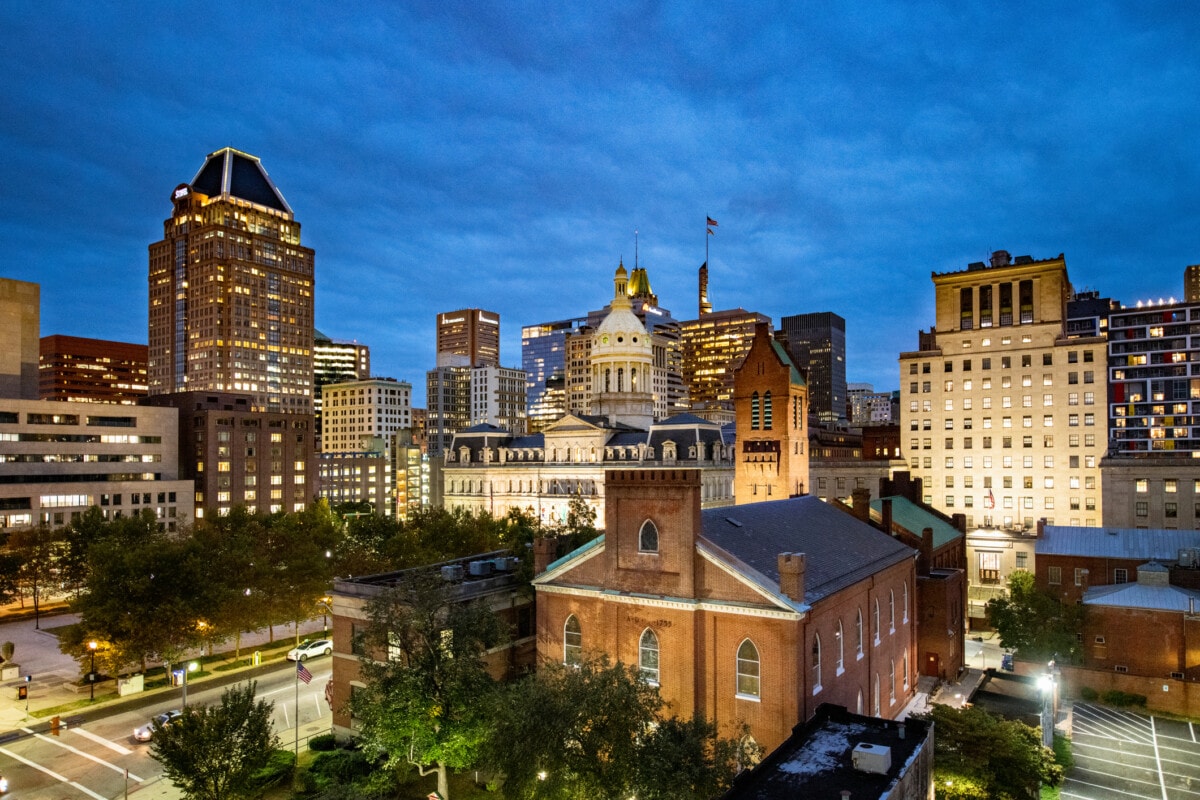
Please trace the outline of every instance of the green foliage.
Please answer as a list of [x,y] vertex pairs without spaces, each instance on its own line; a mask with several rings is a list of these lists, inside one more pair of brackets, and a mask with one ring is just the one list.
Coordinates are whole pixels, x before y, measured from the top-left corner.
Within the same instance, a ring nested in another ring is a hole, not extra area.
[[1098,700],[1099,696],[1099,692],[1095,689],[1089,686],[1085,686],[1080,689],[1079,693],[1082,700],[1089,701],[1089,702]]
[[59,561],[66,548],[65,533],[61,530],[54,530],[44,524],[32,527],[18,528],[9,534],[5,558],[0,563],[0,589],[9,594],[7,598],[0,598],[6,602],[19,594],[31,597],[36,608],[47,588],[54,583]]
[[1039,784],[1057,785],[1063,778],[1064,770],[1056,761],[1054,751],[1041,745],[1040,731],[1021,722],[1001,719],[979,708],[956,709],[938,704],[925,718],[932,718],[935,724],[935,784],[938,798],[993,798],[997,800],[1018,800],[1037,796]]
[[343,750],[319,753],[310,764],[307,771],[313,778],[313,782],[317,789],[322,789],[332,785],[352,784],[362,781],[371,775],[376,765],[373,759],[369,758],[362,750]]
[[310,738],[308,742],[308,747],[310,751],[319,752],[326,752],[335,750],[338,746],[337,737],[333,734],[322,734]]
[[411,763],[423,774],[438,773],[438,791],[448,793],[447,770],[472,767],[490,726],[484,710],[494,685],[482,662],[485,651],[501,642],[505,633],[497,617],[482,603],[457,601],[453,587],[444,583],[436,574],[418,572],[372,599],[366,607],[369,622],[362,642],[379,660],[363,659],[361,670],[367,688],[354,694],[350,705],[355,716],[362,720],[361,739],[364,746],[386,753],[386,764],[394,770]]
[[719,793],[734,774],[735,743],[717,738],[715,729],[702,719],[687,721],[661,716],[664,705],[657,689],[640,678],[636,669],[601,659],[570,667],[559,664],[545,664],[536,674],[511,685],[497,698],[492,734],[485,749],[487,766],[504,776],[502,791],[508,799],[573,798],[707,798]]
[[1017,570],[1009,578],[1009,597],[995,598],[987,602],[987,612],[990,623],[999,633],[1001,646],[1016,650],[1023,659],[1037,661],[1056,659],[1068,663],[1076,663],[1081,653],[1077,635],[1082,631],[1084,606],[1080,604],[1065,604],[1052,594],[1036,589],[1032,573]]
[[1148,698],[1144,695],[1132,693],[1128,693],[1118,690],[1107,690],[1101,696],[1103,702],[1110,705],[1122,707],[1127,706],[1144,706]]
[[295,770],[296,762],[296,755],[293,751],[282,749],[276,749],[271,751],[266,763],[250,775],[247,781],[247,788],[253,790],[266,788],[280,785],[290,778]]
[[13,642],[9,641],[5,641],[0,647],[0,657],[6,662],[11,662],[15,652],[15,646]]
[[252,778],[270,762],[272,751],[278,747],[278,740],[272,730],[272,702],[255,700],[255,682],[226,689],[218,706],[188,706],[182,716],[168,726],[155,729],[150,755],[162,764],[167,777],[181,789],[188,800],[217,800],[248,795],[253,791]]
[[1067,737],[1057,734],[1054,735],[1052,748],[1054,753],[1055,762],[1063,769],[1064,773],[1068,772],[1074,765],[1074,761],[1071,748],[1071,742]]

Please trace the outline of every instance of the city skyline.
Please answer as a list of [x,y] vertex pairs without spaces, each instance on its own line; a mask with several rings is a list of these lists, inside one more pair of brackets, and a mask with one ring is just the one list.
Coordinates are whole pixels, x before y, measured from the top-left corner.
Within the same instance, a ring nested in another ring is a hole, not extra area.
[[[740,307],[772,317],[832,310],[847,320],[847,379],[890,391],[900,386],[898,359],[934,321],[930,272],[957,271],[999,249],[1044,260],[1063,252],[1075,289],[1092,289],[1125,302],[1182,296],[1183,269],[1200,261],[1194,234],[1196,164],[1187,132],[1200,120],[1200,57],[1193,46],[1200,23],[1186,8],[1102,5],[1060,14],[1030,3],[980,10],[930,4],[919,13],[878,3],[847,10],[620,5],[593,12],[541,6],[444,8],[436,4],[368,7],[350,19],[323,15],[319,5],[245,7],[219,3],[146,12],[133,5],[0,7],[7,40],[0,139],[9,192],[0,217],[1,275],[42,285],[42,333],[147,342],[146,255],[171,211],[170,192],[193,176],[206,155],[228,145],[257,156],[305,226],[305,243],[316,251],[316,328],[371,346],[373,374],[412,382],[415,405],[424,405],[422,376],[434,366],[434,315],[457,308],[482,307],[501,315],[501,364],[519,366],[521,326],[578,316],[607,302],[617,261],[645,266],[662,305],[681,321],[696,317],[699,264],[710,260],[709,296],[715,311]],[[721,223],[708,237],[705,217]]]

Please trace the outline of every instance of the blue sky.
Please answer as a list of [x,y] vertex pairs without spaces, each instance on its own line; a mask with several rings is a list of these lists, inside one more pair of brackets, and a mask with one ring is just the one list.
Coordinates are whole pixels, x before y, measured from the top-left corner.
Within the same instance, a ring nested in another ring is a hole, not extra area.
[[1191,3],[750,3],[303,3],[33,3],[0,3],[0,169],[0,275],[42,284],[42,332],[146,342],[147,245],[161,237],[173,186],[192,179],[208,152],[230,145],[259,156],[289,202],[317,259],[317,325],[325,334],[370,344],[375,374],[409,380],[422,403],[437,311],[478,306],[501,313],[503,364],[520,365],[520,326],[578,315],[607,303],[618,258],[633,261],[634,231],[659,302],[681,320],[696,316],[696,272],[704,257],[706,214],[720,221],[711,245],[710,298],[717,309],[741,306],[773,317],[829,309],[847,318],[848,379],[897,388],[897,352],[916,348],[917,331],[934,323],[931,273],[961,269],[998,248],[1043,259],[1065,252],[1073,284],[1125,301],[1181,295],[1183,268],[1200,260],[1200,15]]

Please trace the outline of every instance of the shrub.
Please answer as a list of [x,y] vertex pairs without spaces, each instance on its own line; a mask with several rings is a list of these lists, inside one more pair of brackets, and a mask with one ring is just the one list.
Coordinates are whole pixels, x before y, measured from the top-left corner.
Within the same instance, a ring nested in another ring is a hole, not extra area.
[[1081,698],[1086,701],[1096,701],[1099,697],[1098,691],[1093,688],[1088,686],[1085,686],[1080,689],[1079,694]]
[[278,785],[291,776],[295,766],[296,758],[295,753],[287,750],[276,749],[272,752],[266,765],[251,776],[250,783],[251,788],[264,788]]
[[1110,690],[1103,693],[1102,698],[1105,703],[1116,706],[1130,706],[1135,705],[1144,706],[1147,700],[1146,696],[1133,693],[1128,693],[1118,690]]
[[310,751],[321,752],[334,751],[337,747],[338,743],[335,735],[331,733],[314,736],[309,739],[308,746]]
[[370,775],[374,767],[374,763],[360,751],[338,750],[333,752],[323,752],[318,754],[308,768],[308,773],[315,778],[318,785],[339,784],[347,784]]

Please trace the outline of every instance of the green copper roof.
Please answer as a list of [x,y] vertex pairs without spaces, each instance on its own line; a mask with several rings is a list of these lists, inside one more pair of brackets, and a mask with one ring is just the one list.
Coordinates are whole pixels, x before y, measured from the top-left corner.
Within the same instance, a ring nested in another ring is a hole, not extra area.
[[892,518],[894,523],[898,524],[920,539],[924,528],[931,528],[933,532],[933,545],[937,548],[962,536],[960,532],[949,523],[902,496],[872,500],[870,506],[874,512],[882,513],[882,501],[889,498],[892,502]]
[[772,337],[770,341],[773,348],[780,360],[788,365],[790,369],[790,382],[796,385],[803,386],[807,385],[805,379],[795,365],[787,352],[786,348]]

